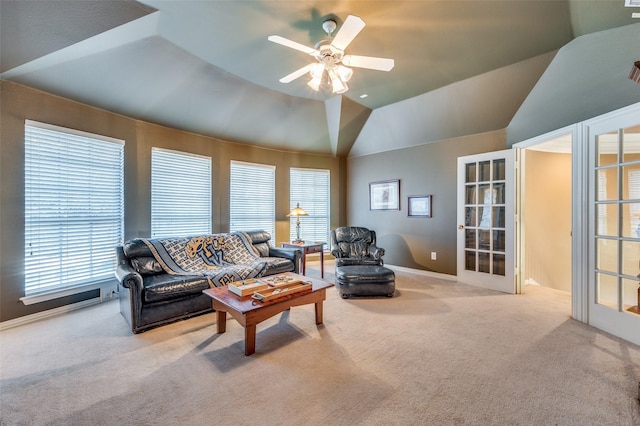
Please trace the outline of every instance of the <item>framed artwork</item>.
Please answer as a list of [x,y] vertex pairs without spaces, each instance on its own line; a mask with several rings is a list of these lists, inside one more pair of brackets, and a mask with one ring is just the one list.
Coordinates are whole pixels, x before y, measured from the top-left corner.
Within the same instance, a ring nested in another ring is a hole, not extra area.
[[424,195],[420,196],[408,196],[408,216],[417,217],[432,217],[432,195]]
[[388,181],[372,182],[369,184],[370,196],[370,210],[400,210],[400,205],[399,201],[400,197],[400,193],[399,180],[390,180]]

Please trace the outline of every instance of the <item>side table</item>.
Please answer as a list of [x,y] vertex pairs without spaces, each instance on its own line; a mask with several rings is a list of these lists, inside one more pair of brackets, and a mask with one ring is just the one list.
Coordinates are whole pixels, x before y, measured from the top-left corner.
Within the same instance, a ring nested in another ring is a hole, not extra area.
[[307,254],[316,253],[320,253],[321,277],[324,278],[324,259],[323,246],[327,243],[321,242],[308,242],[304,241],[299,243],[295,242],[282,242],[281,245],[284,248],[298,248],[302,250],[302,266],[301,271],[302,275],[306,275],[306,258]]

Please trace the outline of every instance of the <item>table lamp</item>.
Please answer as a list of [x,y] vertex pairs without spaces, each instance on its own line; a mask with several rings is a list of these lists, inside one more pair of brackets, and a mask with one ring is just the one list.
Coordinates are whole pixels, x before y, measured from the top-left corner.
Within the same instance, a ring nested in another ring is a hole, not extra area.
[[308,216],[308,214],[305,210],[300,207],[299,203],[297,203],[296,207],[286,216],[288,217],[295,216],[296,218],[296,237],[297,237],[295,241],[292,242],[296,243],[301,243],[305,242],[300,238],[300,216]]

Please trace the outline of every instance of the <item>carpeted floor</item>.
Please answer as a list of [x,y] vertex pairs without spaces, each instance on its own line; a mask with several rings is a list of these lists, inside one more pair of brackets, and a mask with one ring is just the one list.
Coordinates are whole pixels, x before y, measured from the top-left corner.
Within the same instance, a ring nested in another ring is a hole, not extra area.
[[[324,326],[315,326],[313,306],[296,307],[259,325],[255,355],[244,357],[243,328],[230,319],[225,334],[216,335],[214,313],[135,335],[130,333],[114,301],[0,332],[0,425],[473,425],[640,425],[640,405],[637,400],[640,377],[640,347],[570,319],[570,295],[541,287],[527,287],[525,295],[507,295],[421,275],[398,271],[396,297],[340,300],[336,290],[331,288],[324,306]],[[333,280],[330,267],[325,279]],[[315,268],[309,275],[320,276]]]

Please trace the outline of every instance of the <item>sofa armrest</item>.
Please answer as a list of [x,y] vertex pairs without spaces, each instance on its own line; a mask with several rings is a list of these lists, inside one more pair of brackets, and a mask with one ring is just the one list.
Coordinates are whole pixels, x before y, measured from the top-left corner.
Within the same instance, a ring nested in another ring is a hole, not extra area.
[[125,264],[126,265],[118,265],[115,271],[115,276],[122,286],[128,288],[133,291],[141,291],[143,284],[142,276],[138,273],[130,266]]
[[285,258],[291,260],[294,264],[294,273],[299,273],[300,271],[299,267],[300,267],[302,256],[302,250],[295,248],[281,248],[269,246],[269,257],[280,257]]
[[143,281],[142,277],[129,263],[127,258],[124,254],[122,246],[118,246],[116,249],[117,261],[118,263],[115,272],[115,276],[122,286],[138,294],[142,293],[143,285]]
[[371,246],[370,244],[369,250],[370,254],[376,259],[380,260],[385,253],[385,250],[372,244]]

